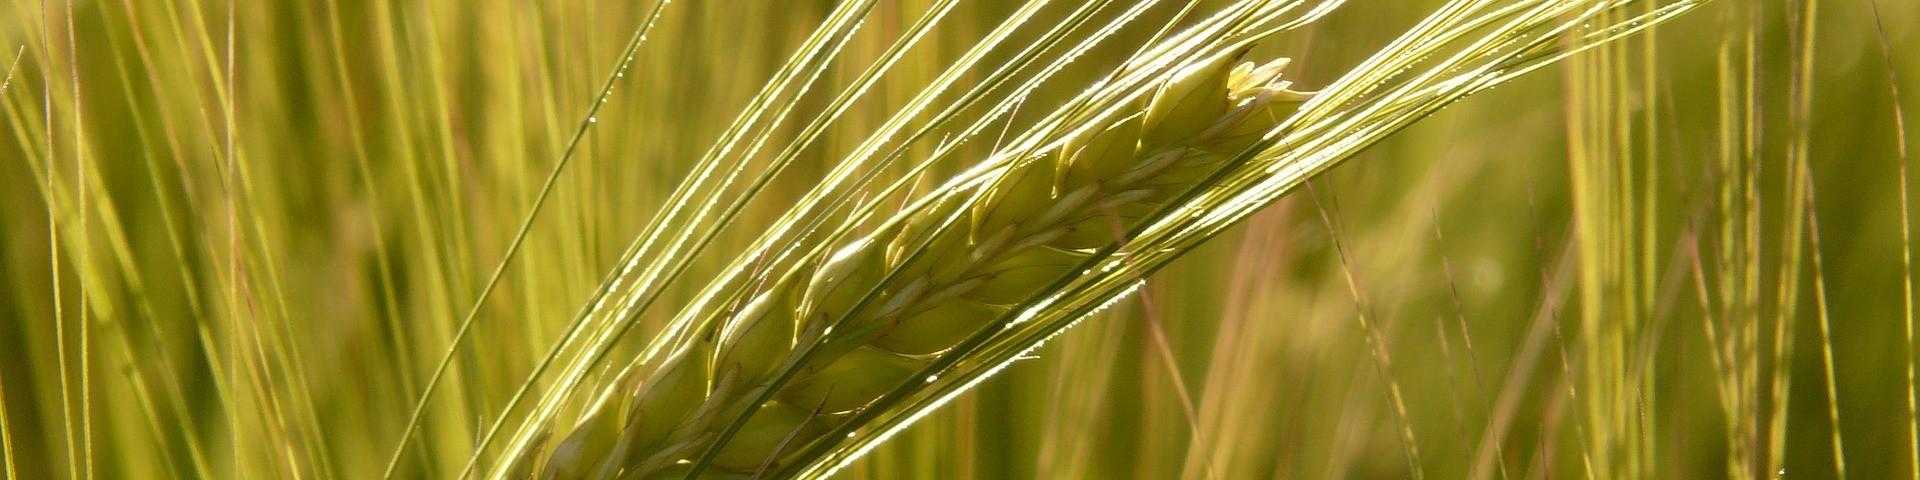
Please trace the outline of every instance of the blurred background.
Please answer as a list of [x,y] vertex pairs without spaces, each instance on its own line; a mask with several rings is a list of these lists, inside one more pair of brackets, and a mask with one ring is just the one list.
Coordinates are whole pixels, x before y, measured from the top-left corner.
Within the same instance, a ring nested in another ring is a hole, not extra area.
[[[1371,148],[1150,278],[1142,292],[1064,335],[842,472],[856,478],[1906,478],[1916,470],[1915,355],[1907,146],[1920,132],[1920,2],[1713,1],[1673,22],[1464,100]],[[506,251],[577,127],[593,124],[478,317],[398,474],[406,479],[456,476],[479,434],[710,144],[832,7],[831,1],[670,3],[602,110],[586,112],[653,2],[14,0],[0,6],[0,123],[0,426],[9,478],[369,478],[384,469],[425,381]],[[964,2],[745,213],[737,229],[752,234],[1020,2]],[[1352,1],[1321,21],[1263,42],[1250,58],[1294,57],[1289,73],[1305,90],[1327,84],[1443,4],[1441,0]],[[818,109],[925,13],[927,1],[880,2],[800,107]],[[1033,96],[1036,113],[1085,87],[1186,5],[1166,1],[1101,49],[1079,59]],[[711,274],[731,257],[698,258],[694,278]],[[740,249],[751,235],[722,236],[716,253]],[[684,302],[697,280],[667,296]]]

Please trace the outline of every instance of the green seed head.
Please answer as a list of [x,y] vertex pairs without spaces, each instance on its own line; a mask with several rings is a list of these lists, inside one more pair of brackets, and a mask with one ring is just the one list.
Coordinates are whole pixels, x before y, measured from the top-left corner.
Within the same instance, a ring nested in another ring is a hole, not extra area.
[[[574,474],[611,461],[633,464],[632,474],[648,475],[712,451],[714,471],[750,472],[811,442],[833,424],[915,378],[935,355],[953,355],[955,345],[990,328],[1015,306],[1048,293],[1050,287],[1075,274],[1092,250],[1115,245],[1153,212],[1223,168],[1226,159],[1270,133],[1308,97],[1279,80],[1285,59],[1259,66],[1233,63],[1247,48],[1239,47],[1177,69],[1130,112],[1110,112],[1039,152],[1011,152],[1020,160],[983,188],[951,191],[889,227],[844,244],[827,258],[801,263],[799,275],[767,286],[724,322],[709,361],[656,371],[630,415],[590,419],[553,456]],[[747,418],[732,437],[716,447],[722,427]],[[783,384],[771,384],[775,368],[794,369]],[[587,444],[624,446],[610,454]],[[771,389],[771,402],[751,402]]]

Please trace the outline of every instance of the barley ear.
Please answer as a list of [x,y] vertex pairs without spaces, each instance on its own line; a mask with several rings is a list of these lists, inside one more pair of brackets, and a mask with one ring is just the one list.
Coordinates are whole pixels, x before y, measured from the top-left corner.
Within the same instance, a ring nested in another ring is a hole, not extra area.
[[[1082,115],[1040,148],[1000,153],[1006,163],[986,184],[942,191],[874,232],[857,237],[765,285],[756,286],[743,307],[726,314],[715,341],[694,343],[712,347],[706,365],[712,388],[692,388],[696,362],[678,361],[653,374],[630,419],[608,412],[593,417],[554,454],[555,471],[570,477],[593,466],[626,465],[625,471],[646,477],[678,462],[657,452],[684,451],[686,460],[707,459],[706,466],[738,473],[780,464],[789,453],[820,440],[823,433],[897,388],[925,383],[916,378],[934,359],[955,354],[954,346],[1003,322],[1012,308],[1041,297],[1099,249],[1112,245],[1167,200],[1196,187],[1224,164],[1231,148],[1272,131],[1297,104],[1283,104],[1282,60],[1260,67],[1236,64],[1244,45],[1184,66],[1123,105],[1132,110]],[[626,424],[625,433],[605,430]],[[604,452],[607,443],[622,451]]]

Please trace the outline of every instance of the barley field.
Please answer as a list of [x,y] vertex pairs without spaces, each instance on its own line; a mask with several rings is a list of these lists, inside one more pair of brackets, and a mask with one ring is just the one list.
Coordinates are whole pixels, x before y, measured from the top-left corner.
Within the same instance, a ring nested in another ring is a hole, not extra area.
[[5,0],[0,7],[0,479],[344,478],[629,479],[865,478],[878,479],[1920,479],[1920,372],[1911,160],[1920,137],[1920,4],[1911,0],[564,0],[536,2],[341,0]]

